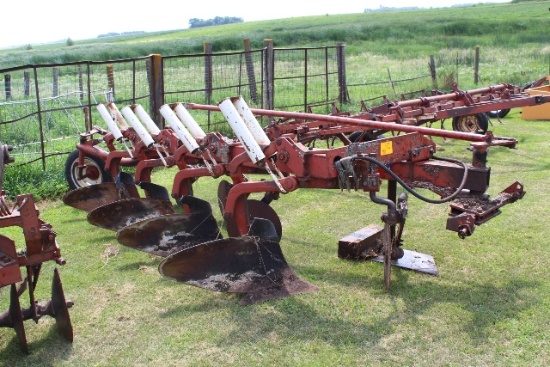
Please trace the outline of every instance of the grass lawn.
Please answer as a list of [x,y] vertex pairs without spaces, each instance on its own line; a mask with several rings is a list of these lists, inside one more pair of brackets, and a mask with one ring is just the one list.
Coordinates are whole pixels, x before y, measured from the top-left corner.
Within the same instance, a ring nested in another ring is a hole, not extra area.
[[[72,345],[58,335],[53,318],[45,317],[36,325],[31,321],[25,322],[30,355],[22,354],[13,329],[0,330],[0,366],[420,366],[550,366],[550,284],[548,280],[547,200],[550,189],[549,121],[523,121],[517,108],[499,123],[495,118],[490,128],[496,135],[516,137],[520,142],[516,149],[490,148],[488,165],[492,167],[490,194],[494,196],[516,180],[523,182],[527,193],[523,199],[503,208],[501,215],[476,229],[473,235],[463,240],[444,228],[449,206],[427,204],[409,195],[409,214],[404,234],[404,248],[434,255],[440,274],[436,277],[398,269],[392,270],[392,286],[389,294],[383,291],[383,267],[380,263],[344,261],[337,257],[338,239],[368,224],[379,223],[384,207],[371,203],[367,193],[303,189],[283,196],[272,204],[283,222],[282,247],[288,262],[300,277],[318,286],[320,291],[239,307],[239,295],[212,292],[163,278],[157,271],[159,258],[118,245],[114,233],[88,225],[85,213],[64,205],[61,201],[39,203],[42,219],[52,224],[67,264],[60,269],[66,297],[76,303],[70,310],[75,336]],[[467,142],[434,138],[443,149],[437,156],[471,160]],[[216,209],[217,180],[202,177],[194,186],[196,195],[211,202]],[[45,264],[37,291],[38,300],[48,298],[53,264]],[[153,180],[170,188],[175,169],[154,171]],[[8,308],[9,286],[0,289],[0,312]],[[6,235],[18,240],[18,233],[10,229]]]

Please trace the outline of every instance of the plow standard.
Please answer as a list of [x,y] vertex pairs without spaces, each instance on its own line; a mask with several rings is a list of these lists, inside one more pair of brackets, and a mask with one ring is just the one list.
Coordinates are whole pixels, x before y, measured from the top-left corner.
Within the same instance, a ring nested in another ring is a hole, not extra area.
[[[473,234],[475,227],[498,215],[503,206],[521,199],[525,193],[521,182],[513,182],[492,200],[486,193],[490,180],[490,168],[486,166],[488,148],[492,146],[514,147],[518,141],[512,138],[497,137],[476,127],[475,132],[441,130],[419,125],[465,114],[478,114],[501,109],[549,102],[548,97],[526,95],[514,87],[503,84],[468,92],[457,91],[384,106],[352,116],[336,111],[333,115],[250,109],[242,97],[226,98],[216,106],[178,103],[163,105],[160,111],[169,126],[160,131],[138,105],[124,107],[120,112],[114,103],[100,104],[98,110],[109,128],[109,132],[98,128],[82,136],[77,157],[67,161],[68,178],[76,187],[63,198],[66,204],[88,212],[88,222],[115,231],[117,239],[122,245],[163,257],[158,269],[163,276],[192,285],[216,291],[244,293],[241,304],[256,302],[293,294],[314,291],[317,287],[299,278],[286,261],[279,244],[283,231],[280,219],[269,203],[298,189],[361,190],[369,193],[370,200],[383,207],[382,225],[368,226],[340,240],[338,254],[344,258],[374,259],[384,263],[385,290],[390,290],[392,265],[433,274],[438,274],[431,256],[403,249],[402,234],[408,212],[408,195],[433,204],[449,203],[451,207],[446,228],[464,238]],[[193,185],[198,179],[228,177],[220,182],[217,195],[227,234],[224,238],[208,202],[194,196]],[[433,136],[469,141],[473,159],[468,163],[437,156]],[[191,115],[192,110],[220,111],[230,126],[236,138],[226,137],[218,132],[205,133]],[[178,166],[171,192],[151,181],[151,170],[160,166]],[[317,139],[339,139],[337,146],[322,149],[311,146]],[[431,199],[420,194],[418,188],[427,189],[438,195],[440,199]],[[266,128],[261,127],[255,116],[270,117],[270,122]],[[133,177],[121,170],[121,166],[136,166],[136,173]],[[127,143],[125,149],[117,150],[113,144],[116,140]],[[379,196],[383,181],[387,181],[387,195]],[[115,182],[101,182],[101,175],[115,177]],[[249,199],[252,193],[264,194],[261,200]],[[144,190],[145,197],[138,196],[136,184]],[[99,149],[98,144],[103,141],[108,150]],[[103,139],[91,138],[99,132]],[[397,196],[399,184],[404,192]],[[391,138],[381,135],[390,132]]]

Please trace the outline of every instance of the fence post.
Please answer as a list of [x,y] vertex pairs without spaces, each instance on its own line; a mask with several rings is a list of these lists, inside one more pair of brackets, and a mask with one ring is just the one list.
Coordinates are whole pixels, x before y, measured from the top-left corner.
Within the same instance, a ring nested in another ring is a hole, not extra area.
[[106,68],[107,69],[108,87],[110,91],[112,100],[116,99],[115,98],[115,91],[114,74],[113,65],[109,64]]
[[82,101],[84,98],[83,94],[84,92],[83,84],[82,65],[79,64],[78,67],[78,75],[79,89],[80,95],[79,99]]
[[213,76],[212,63],[212,43],[204,43],[203,47],[205,56],[204,60],[205,66],[204,78],[205,88],[205,93],[207,104],[211,104],[212,92],[212,80]]
[[11,98],[11,76],[10,74],[6,74],[4,75],[5,91],[5,96],[6,100],[12,99]]
[[160,109],[164,103],[163,65],[162,55],[158,54],[151,54],[147,60],[146,67],[148,77],[150,96],[150,108],[149,112],[152,118],[160,128],[164,128],[164,121],[160,113]]
[[24,95],[27,99],[29,97],[30,93],[30,74],[28,71],[24,71]]
[[345,44],[340,42],[337,46],[337,57],[338,75],[339,95],[338,99],[340,103],[345,103],[349,102],[349,94],[347,88],[346,72],[345,53]]
[[55,97],[59,96],[59,69],[54,67],[52,72],[53,74],[53,85],[52,96]]
[[246,70],[247,74],[250,93],[250,96],[253,102],[256,104],[258,103],[258,98],[256,82],[253,63],[251,53],[250,39],[244,39],[245,59]]
[[480,52],[479,47],[476,47],[475,50],[475,56],[474,75],[474,84],[477,85],[479,80],[479,60]]
[[263,70],[263,95],[262,108],[267,109],[274,109],[274,48],[272,39],[264,39],[264,48],[263,52],[264,54],[263,63],[264,61]]
[[42,162],[43,170],[47,169],[46,168],[45,151],[44,140],[45,142],[44,135],[44,130],[42,118],[42,107],[40,94],[39,87],[38,76],[36,67],[33,68],[34,76],[36,101],[37,105],[37,113],[39,125],[40,135],[41,158]]
[[435,60],[433,55],[431,55],[429,65],[432,82],[432,88],[437,89],[437,75],[436,71]]

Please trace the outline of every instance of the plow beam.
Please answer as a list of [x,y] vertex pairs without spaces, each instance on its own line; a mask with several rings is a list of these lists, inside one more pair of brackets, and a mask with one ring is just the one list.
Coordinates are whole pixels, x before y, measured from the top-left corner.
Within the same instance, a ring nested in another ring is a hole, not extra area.
[[[496,140],[492,133],[488,132],[484,135],[464,132],[451,131],[432,128],[419,126],[407,125],[369,120],[357,117],[338,116],[299,112],[294,112],[259,109],[250,109],[254,114],[262,116],[306,120],[314,120],[353,126],[360,128],[366,129],[402,132],[408,133],[415,132],[425,135],[476,142],[483,142],[488,144],[492,144],[493,140]],[[185,106],[190,109],[213,111],[220,111],[218,106],[196,104],[194,103],[189,103]]]

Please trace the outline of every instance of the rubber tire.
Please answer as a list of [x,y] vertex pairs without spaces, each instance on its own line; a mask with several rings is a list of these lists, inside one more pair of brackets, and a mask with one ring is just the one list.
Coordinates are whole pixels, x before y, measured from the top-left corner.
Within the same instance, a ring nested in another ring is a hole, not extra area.
[[486,114],[490,117],[493,118],[504,118],[510,111],[510,109],[502,109],[500,110],[490,111]]
[[452,123],[453,130],[456,131],[474,133],[480,133],[485,134],[488,128],[489,124],[489,119],[485,113],[478,113],[480,114],[472,115],[458,116],[453,118]]
[[72,152],[68,155],[65,165],[65,177],[71,190],[74,190],[83,187],[106,182],[113,182],[112,175],[104,169],[105,163],[102,158],[86,155],[85,160],[85,164],[94,168],[97,169],[98,175],[97,179],[84,178],[83,180],[77,180],[77,170],[79,154],[79,150],[77,149]]

